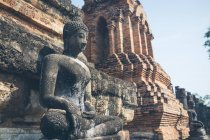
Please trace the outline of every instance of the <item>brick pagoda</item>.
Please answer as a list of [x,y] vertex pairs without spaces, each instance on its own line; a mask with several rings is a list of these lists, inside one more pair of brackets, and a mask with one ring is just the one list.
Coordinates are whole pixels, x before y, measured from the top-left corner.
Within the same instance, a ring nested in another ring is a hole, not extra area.
[[125,129],[129,130],[132,137],[139,138],[145,137],[150,138],[158,137],[160,139],[170,140],[171,139],[184,139],[188,137],[189,128],[187,128],[188,120],[188,116],[187,112],[183,107],[183,106],[176,98],[173,91],[171,81],[169,76],[155,60],[153,54],[151,40],[154,39],[148,24],[146,15],[140,2],[133,0],[103,0],[97,1],[89,0],[85,0],[85,5],[82,7],[85,14],[84,20],[89,29],[88,45],[85,53],[89,61],[94,63],[97,69],[102,71],[112,76],[136,83],[138,90],[137,94],[138,100],[138,106],[135,112],[134,120],[126,125]]

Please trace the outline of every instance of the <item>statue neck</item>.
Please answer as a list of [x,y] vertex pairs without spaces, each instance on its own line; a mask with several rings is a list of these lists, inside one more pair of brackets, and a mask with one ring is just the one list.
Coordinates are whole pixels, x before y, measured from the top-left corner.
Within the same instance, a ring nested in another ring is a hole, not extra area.
[[77,58],[79,54],[75,52],[71,51],[65,51],[64,49],[63,54],[70,57]]

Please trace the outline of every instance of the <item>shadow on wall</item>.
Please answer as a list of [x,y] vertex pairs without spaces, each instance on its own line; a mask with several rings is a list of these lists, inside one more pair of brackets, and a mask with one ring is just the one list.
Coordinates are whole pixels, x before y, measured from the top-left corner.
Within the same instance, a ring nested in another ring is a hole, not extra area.
[[106,18],[100,17],[97,24],[96,40],[96,45],[97,63],[103,63],[105,61],[109,54],[109,41],[108,30],[107,23],[105,19]]

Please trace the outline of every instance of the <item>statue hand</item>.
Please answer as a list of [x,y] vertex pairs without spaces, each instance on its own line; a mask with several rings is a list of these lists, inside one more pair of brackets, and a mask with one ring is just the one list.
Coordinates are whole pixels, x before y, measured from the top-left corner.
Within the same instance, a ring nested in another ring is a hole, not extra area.
[[72,127],[73,127],[75,131],[77,127],[77,126],[79,123],[78,124],[79,120],[78,121],[79,117],[80,115],[81,117],[81,113],[78,107],[72,103],[70,102],[69,101],[66,105],[66,113],[68,121],[72,123]]
[[88,111],[94,111],[95,113],[95,108],[89,101],[85,101],[84,106],[85,104],[85,110]]
[[95,109],[93,105],[88,101],[85,101],[84,106],[85,104],[85,110],[82,114],[82,117],[89,119],[90,119],[94,118],[96,113],[95,114]]
[[67,106],[66,109],[67,107],[66,111],[68,114],[72,114],[77,116],[78,114],[80,117],[81,113],[80,110],[74,103],[70,102],[68,102]]
[[77,123],[78,123],[75,117],[75,116],[70,109],[67,109],[66,112],[66,117],[67,119],[70,123],[72,127],[70,128],[73,128],[75,130]]
[[83,118],[92,119],[94,118],[96,114],[95,115],[95,111],[86,111],[88,112],[83,112],[82,115]]

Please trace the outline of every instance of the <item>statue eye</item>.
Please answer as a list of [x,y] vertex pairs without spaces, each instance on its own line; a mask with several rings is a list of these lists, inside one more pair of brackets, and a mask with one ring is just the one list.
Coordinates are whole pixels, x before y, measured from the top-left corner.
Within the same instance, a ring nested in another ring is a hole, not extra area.
[[79,38],[85,38],[85,35],[83,34],[79,34]]

